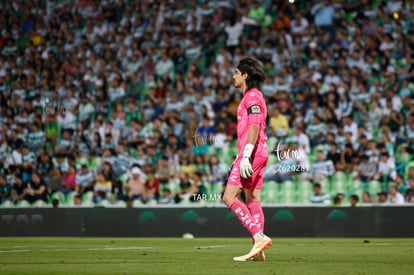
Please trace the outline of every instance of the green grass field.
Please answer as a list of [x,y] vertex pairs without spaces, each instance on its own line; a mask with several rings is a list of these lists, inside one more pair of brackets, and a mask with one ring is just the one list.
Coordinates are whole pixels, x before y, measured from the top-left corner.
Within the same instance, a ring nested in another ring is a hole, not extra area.
[[273,238],[273,246],[266,250],[267,262],[233,262],[231,257],[244,254],[250,249],[250,240],[246,238],[200,238],[188,239],[166,238],[0,238],[0,274],[256,274],[414,274],[414,239],[342,239],[308,238]]

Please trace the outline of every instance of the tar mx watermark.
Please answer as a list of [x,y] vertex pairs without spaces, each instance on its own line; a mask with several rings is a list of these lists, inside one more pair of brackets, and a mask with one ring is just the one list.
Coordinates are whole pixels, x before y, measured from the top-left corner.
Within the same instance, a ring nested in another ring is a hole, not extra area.
[[192,194],[192,199],[195,201],[221,201],[222,199],[222,194],[220,193],[212,193],[208,194]]

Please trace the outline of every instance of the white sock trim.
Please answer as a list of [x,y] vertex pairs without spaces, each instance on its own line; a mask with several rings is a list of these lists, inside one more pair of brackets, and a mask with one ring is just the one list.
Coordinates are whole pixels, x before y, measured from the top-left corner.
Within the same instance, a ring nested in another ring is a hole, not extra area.
[[260,232],[256,233],[253,237],[253,238],[255,242],[261,240],[264,236],[263,232]]

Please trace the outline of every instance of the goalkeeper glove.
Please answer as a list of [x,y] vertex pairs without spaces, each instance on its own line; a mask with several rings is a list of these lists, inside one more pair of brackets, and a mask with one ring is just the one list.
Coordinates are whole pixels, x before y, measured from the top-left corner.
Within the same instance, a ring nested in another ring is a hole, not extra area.
[[243,151],[243,157],[240,163],[240,175],[244,178],[248,178],[252,176],[254,171],[250,162],[250,158],[254,148],[254,145],[250,144],[246,144]]

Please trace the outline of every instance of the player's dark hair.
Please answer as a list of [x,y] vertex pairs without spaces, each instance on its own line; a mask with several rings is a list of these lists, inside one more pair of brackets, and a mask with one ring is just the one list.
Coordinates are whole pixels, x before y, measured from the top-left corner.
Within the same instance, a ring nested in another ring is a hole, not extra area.
[[359,202],[359,196],[355,194],[351,195],[350,198],[351,198],[357,202]]
[[242,59],[237,67],[237,69],[239,69],[242,74],[247,73],[246,85],[248,90],[252,88],[260,88],[260,84],[263,83],[266,77],[262,67],[259,62],[251,58],[244,58],[246,59]]

